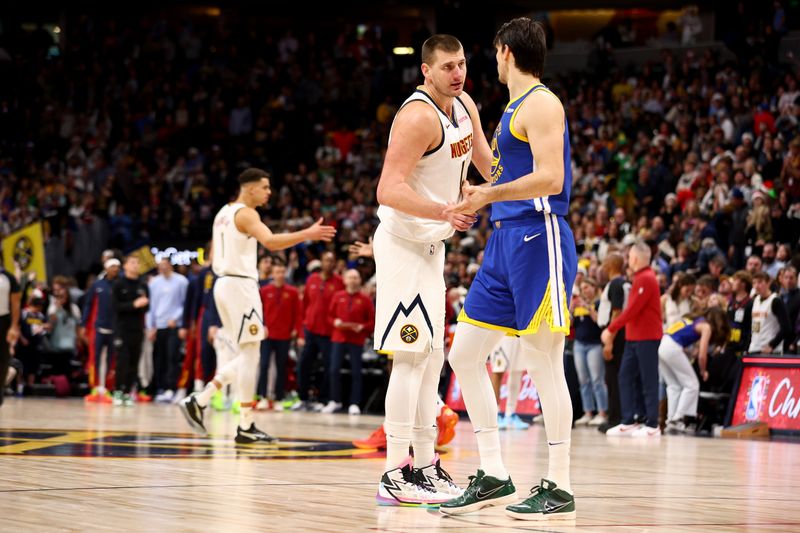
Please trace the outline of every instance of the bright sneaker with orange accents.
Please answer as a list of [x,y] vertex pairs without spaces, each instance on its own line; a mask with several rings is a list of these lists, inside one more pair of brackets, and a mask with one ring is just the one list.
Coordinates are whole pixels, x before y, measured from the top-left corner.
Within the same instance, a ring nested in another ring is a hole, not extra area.
[[381,450],[386,448],[386,435],[382,424],[381,426],[372,433],[368,438],[361,440],[355,440],[351,442],[356,448],[363,449],[368,449]]
[[145,403],[150,402],[152,402],[152,396],[151,396],[144,392],[139,391],[138,393],[137,391],[136,401],[139,402]]
[[440,413],[436,420],[438,431],[437,446],[443,446],[451,442],[455,435],[455,428],[459,420],[459,415],[456,413],[445,404],[441,409]]
[[92,390],[88,395],[84,396],[84,401],[87,402],[94,403],[98,403],[100,399],[100,396],[96,389],[92,389]]

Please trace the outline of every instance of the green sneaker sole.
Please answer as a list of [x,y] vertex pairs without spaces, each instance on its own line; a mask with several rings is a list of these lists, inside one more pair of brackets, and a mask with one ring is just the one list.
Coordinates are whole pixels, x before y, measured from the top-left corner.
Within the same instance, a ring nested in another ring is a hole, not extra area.
[[478,511],[481,509],[492,506],[505,505],[517,502],[518,498],[515,491],[514,493],[496,498],[489,499],[478,501],[474,503],[457,507],[449,507],[441,506],[439,509],[441,513],[454,516]]

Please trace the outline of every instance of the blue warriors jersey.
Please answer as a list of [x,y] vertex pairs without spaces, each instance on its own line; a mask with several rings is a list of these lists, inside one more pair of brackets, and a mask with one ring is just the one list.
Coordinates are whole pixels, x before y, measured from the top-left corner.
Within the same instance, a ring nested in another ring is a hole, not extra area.
[[695,319],[683,319],[674,323],[667,328],[666,333],[668,335],[676,342],[680,345],[685,348],[693,344],[699,340],[700,334],[696,332],[695,325],[706,320],[702,318],[697,318]]
[[[568,213],[571,182],[570,147],[565,128],[564,141],[564,182],[562,192],[557,195],[526,200],[493,203],[491,218],[493,230],[484,252],[484,260],[470,288],[458,320],[488,329],[498,330],[513,335],[536,334],[543,325],[556,333],[569,334],[570,328],[567,295],[572,293],[577,265],[577,258],[574,237],[565,218]],[[492,166],[493,186],[511,182],[536,170],[535,154],[528,139],[513,129],[513,120],[522,102],[533,92],[548,90],[542,85],[535,85],[508,105],[492,138],[493,159]]]
[[[492,185],[499,185],[510,182],[535,171],[536,167],[535,154],[532,154],[531,147],[528,139],[513,128],[513,124],[520,107],[530,94],[537,91],[549,91],[542,83],[533,86],[520,96],[508,104],[494,133],[491,145],[493,155],[492,160]],[[565,117],[563,157],[564,167],[564,182],[561,194],[525,200],[507,201],[492,203],[491,221],[523,218],[540,213],[550,213],[566,217],[569,211],[570,193],[572,182],[569,135]]]

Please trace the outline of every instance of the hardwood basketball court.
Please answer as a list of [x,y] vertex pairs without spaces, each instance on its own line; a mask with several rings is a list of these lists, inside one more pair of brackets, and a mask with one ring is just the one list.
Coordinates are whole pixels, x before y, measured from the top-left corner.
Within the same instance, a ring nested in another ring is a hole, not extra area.
[[[278,445],[238,447],[233,443],[236,419],[229,414],[210,413],[208,426],[212,436],[204,440],[191,434],[177,407],[145,404],[130,408],[85,404],[81,400],[8,399],[0,410],[0,531],[311,531],[315,532],[352,531],[422,532],[437,531],[659,531],[800,531],[800,446],[791,442],[768,442],[664,436],[659,441],[612,440],[587,427],[573,431],[572,476],[579,519],[571,524],[524,522],[505,517],[501,507],[452,519],[430,510],[376,506],[374,497],[384,462],[380,453],[353,449],[349,440],[367,436],[381,421],[380,417],[273,412],[256,414],[256,423],[282,440]],[[521,497],[547,472],[544,428],[536,425],[529,430],[501,434],[506,463]],[[478,457],[470,423],[461,422],[455,439],[443,455],[443,465],[460,485],[477,469]]]

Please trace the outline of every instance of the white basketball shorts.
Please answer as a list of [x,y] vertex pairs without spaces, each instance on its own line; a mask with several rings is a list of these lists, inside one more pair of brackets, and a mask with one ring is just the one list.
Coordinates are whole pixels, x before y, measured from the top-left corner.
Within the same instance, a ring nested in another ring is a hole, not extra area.
[[377,351],[405,351],[427,353],[434,349],[444,349],[445,301],[446,288],[444,278],[445,247],[443,241],[429,242],[419,242],[407,240],[388,233],[381,223],[377,228],[373,242],[376,267],[377,294],[374,345]]
[[260,298],[258,282],[250,278],[227,276],[221,276],[214,285],[214,299],[223,327],[225,336],[235,345],[241,345],[256,342],[261,342],[264,338],[263,313],[263,306]]

